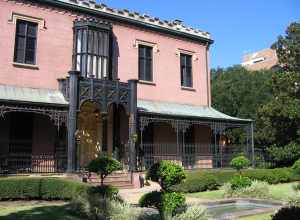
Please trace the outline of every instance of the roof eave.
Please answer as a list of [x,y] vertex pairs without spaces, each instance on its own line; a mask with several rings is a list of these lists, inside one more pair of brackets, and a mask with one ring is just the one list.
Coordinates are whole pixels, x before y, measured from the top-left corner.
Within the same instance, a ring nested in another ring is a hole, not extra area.
[[35,0],[38,2],[42,3],[46,3],[57,6],[81,12],[84,12],[93,15],[99,15],[111,20],[124,22],[137,26],[142,27],[146,27],[153,30],[158,31],[169,34],[181,37],[184,37],[192,40],[210,45],[214,42],[212,39],[207,38],[191,34],[179,31],[173,30],[163,27],[131,19],[124,17],[119,16],[101,11],[97,11],[92,9],[83,7],[65,2],[58,1],[52,0]]

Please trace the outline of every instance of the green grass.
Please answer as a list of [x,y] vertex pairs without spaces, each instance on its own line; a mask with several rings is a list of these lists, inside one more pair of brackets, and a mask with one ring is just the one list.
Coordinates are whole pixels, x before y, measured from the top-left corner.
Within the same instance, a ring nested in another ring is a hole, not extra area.
[[[296,183],[284,183],[286,184],[281,184],[271,185],[270,188],[271,199],[281,201],[286,201],[289,197],[293,196],[294,192],[292,186]],[[187,196],[195,198],[197,198],[205,200],[215,200],[222,199],[224,194],[223,190],[217,190],[213,191],[209,191],[194,193],[187,194]]]
[[80,220],[80,219],[71,215],[68,211],[68,204],[61,202],[45,202],[23,201],[17,202],[0,202],[0,219],[3,220],[46,220]]
[[268,213],[264,214],[261,214],[253,216],[243,217],[244,218],[239,218],[239,220],[271,220],[271,215],[274,213]]

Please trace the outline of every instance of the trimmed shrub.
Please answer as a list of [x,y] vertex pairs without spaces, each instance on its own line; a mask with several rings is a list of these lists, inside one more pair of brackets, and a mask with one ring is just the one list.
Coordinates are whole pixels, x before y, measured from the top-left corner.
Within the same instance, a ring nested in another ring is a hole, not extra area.
[[75,197],[79,194],[87,190],[90,186],[82,183],[64,179],[60,178],[47,178],[15,177],[8,178],[0,178],[0,200],[29,200],[33,199],[54,200],[69,200]]
[[121,199],[118,194],[119,192],[119,191],[116,187],[108,185],[102,185],[104,186],[90,187],[87,192],[89,194],[96,194],[101,197],[106,198],[113,200],[117,200],[121,201]]
[[100,156],[95,159],[91,161],[88,165],[88,171],[91,172],[97,173],[100,176],[101,180],[101,185],[103,185],[104,180],[106,176],[110,174],[114,171],[122,169],[121,163],[111,157],[107,156]]
[[217,178],[212,175],[208,174],[200,181],[197,179],[192,179],[185,182],[181,184],[173,186],[170,188],[172,191],[188,193],[198,192],[210,190],[217,190],[220,185],[218,184],[217,179]]
[[185,212],[175,216],[173,219],[174,220],[208,220],[210,219],[205,208],[201,206],[191,206],[190,208],[189,206]]
[[148,179],[159,183],[164,191],[170,191],[170,187],[174,185],[179,184],[186,178],[186,175],[182,166],[175,163],[176,162],[168,161],[160,161],[160,162],[153,164],[150,168],[146,175],[146,179]]
[[292,167],[293,171],[297,174],[300,174],[300,159],[299,159],[296,161],[295,162]]
[[40,191],[40,193],[41,199],[46,200],[70,200],[80,194],[84,192],[89,188],[91,188],[87,185],[82,183],[64,179],[52,178],[41,178]]
[[231,187],[234,191],[235,190],[251,186],[251,180],[247,177],[240,176],[237,176],[233,177],[230,181]]
[[272,218],[272,220],[299,220],[300,212],[300,207],[282,207],[284,208],[279,209]]
[[[197,192],[209,190],[217,188],[221,186],[225,183],[230,181],[233,177],[239,175],[235,171],[231,170],[198,170],[194,171],[187,171],[187,179],[182,183],[170,188],[174,191],[181,192]],[[286,183],[287,182],[300,180],[300,175],[294,173],[291,168],[277,168],[275,169],[250,169],[244,170],[242,176],[248,177],[252,180],[256,180],[266,182],[270,184]],[[216,182],[211,189],[209,187],[211,180],[212,182],[212,176]]]
[[251,163],[250,162],[245,156],[238,156],[234,158],[233,158],[230,163],[230,166],[237,170],[239,172],[241,172],[242,169],[247,168],[249,167]]
[[40,178],[17,178],[12,177],[14,178],[1,178],[0,181],[0,200],[21,200],[34,199],[38,199],[41,197],[40,192],[40,187],[41,183]]
[[292,186],[292,187],[295,192],[299,192],[300,190],[300,183],[298,183],[293,185]]
[[139,201],[139,205],[142,207],[149,207],[158,209],[159,213],[160,213],[161,217],[174,216],[179,210],[180,209],[184,210],[185,208],[185,197],[183,194],[175,192],[168,193],[166,192],[162,193],[164,192],[153,191],[142,196]]

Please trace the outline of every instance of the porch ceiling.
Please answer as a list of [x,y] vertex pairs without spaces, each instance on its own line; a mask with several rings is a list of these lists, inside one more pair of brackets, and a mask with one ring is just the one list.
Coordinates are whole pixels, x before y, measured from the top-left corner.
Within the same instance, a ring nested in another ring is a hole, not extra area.
[[145,100],[138,100],[137,105],[139,113],[157,114],[181,117],[195,117],[203,119],[210,119],[214,120],[227,121],[242,122],[246,123],[248,122],[252,122],[252,120],[250,119],[243,119],[230,116],[218,111],[215,109],[211,107],[205,106],[201,106],[182,104],[165,102]]
[[55,105],[59,105],[64,106],[68,105],[68,103],[65,99],[63,95],[59,90],[47,89],[41,89],[29,88],[12,86],[4,85],[0,85],[0,101],[11,102],[15,102],[34,103],[38,104]]

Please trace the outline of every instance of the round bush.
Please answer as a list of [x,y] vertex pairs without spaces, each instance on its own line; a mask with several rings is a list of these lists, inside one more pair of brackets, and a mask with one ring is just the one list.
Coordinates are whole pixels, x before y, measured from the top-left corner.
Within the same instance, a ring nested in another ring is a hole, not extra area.
[[152,165],[147,173],[146,178],[159,183],[164,191],[169,191],[171,186],[178,184],[180,184],[186,177],[186,175],[182,166],[175,163],[176,162],[168,161],[161,161],[158,163],[156,163]]
[[232,190],[235,190],[248,187],[251,186],[251,179],[250,179],[247,177],[240,176],[237,176],[233,177],[230,181],[230,182]]
[[240,171],[245,168],[249,167],[251,163],[250,162],[245,156],[240,156],[233,158],[230,163],[230,167],[231,166],[238,171]]
[[98,174],[99,176],[100,174],[101,181],[101,185],[103,185],[104,179],[106,176],[110,174],[114,171],[122,169],[121,163],[111,157],[107,156],[100,156],[93,160],[88,164],[88,168],[89,172],[93,172]]
[[276,212],[276,213],[272,218],[272,220],[299,220],[300,212],[300,207],[284,207],[282,208]]
[[293,171],[297,174],[300,174],[300,159],[299,159],[296,161],[295,162],[292,167]]

